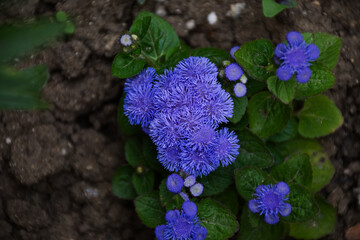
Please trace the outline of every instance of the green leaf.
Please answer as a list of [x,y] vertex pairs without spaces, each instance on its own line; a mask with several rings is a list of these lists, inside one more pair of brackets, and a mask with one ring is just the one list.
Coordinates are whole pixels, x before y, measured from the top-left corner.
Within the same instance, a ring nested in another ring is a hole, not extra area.
[[198,49],[194,49],[191,53],[191,56],[197,56],[204,57],[208,58],[211,62],[215,64],[219,67],[222,66],[222,61],[227,60],[231,60],[231,58],[230,54],[226,51],[222,49],[216,48],[196,48]]
[[310,187],[312,183],[312,168],[309,160],[309,156],[306,154],[302,154],[300,155],[296,155],[274,168],[271,172],[271,174],[275,179],[279,181],[283,181],[289,184],[290,183],[294,182],[305,186]]
[[289,216],[282,218],[285,220],[289,222],[299,222],[306,221],[312,218],[318,212],[318,208],[312,194],[302,186],[297,184],[290,184],[289,186],[290,190],[288,203],[292,206],[292,210]]
[[277,99],[272,96],[269,92],[260,92],[252,97],[249,102],[248,107],[249,126],[252,131],[253,132],[260,137],[266,137],[274,134],[278,132],[284,128],[290,118],[291,111],[291,107],[281,102]]
[[157,157],[157,150],[155,144],[153,143],[148,135],[144,135],[142,139],[142,151],[143,155],[142,162],[149,168],[159,172],[164,172],[164,168],[158,160]]
[[154,184],[155,176],[153,171],[148,171],[148,172],[140,174],[139,174],[135,172],[132,175],[132,183],[138,195],[140,195],[144,193],[149,192],[153,189]]
[[141,59],[139,59],[124,53],[118,53],[115,57],[112,66],[112,75],[119,78],[128,78],[133,76],[137,74],[143,69],[145,65],[145,61]]
[[118,123],[119,129],[122,134],[127,135],[127,136],[132,135],[142,130],[141,129],[139,126],[134,126],[130,124],[127,115],[126,117],[123,111],[124,100],[126,93],[123,93],[121,97],[120,102],[118,106]]
[[303,34],[304,40],[308,43],[313,43],[318,47],[320,51],[320,55],[316,62],[323,64],[331,70],[336,66],[340,53],[341,46],[342,42],[341,38],[340,38],[336,36],[324,33],[305,33]]
[[66,25],[64,29],[64,33],[69,34],[73,34],[75,32],[75,28],[74,24],[69,21],[68,22],[67,20]]
[[261,168],[270,167],[273,163],[273,158],[270,152],[266,147],[263,141],[254,134],[247,129],[240,130],[242,131],[235,130],[239,140],[240,147],[239,154],[234,163],[234,167],[239,168],[247,166],[253,166]]
[[271,76],[271,72],[267,72],[267,68],[272,59],[274,52],[275,47],[270,41],[263,39],[256,40],[246,43],[240,47],[240,49],[235,52],[235,57],[237,61],[244,69],[247,74],[251,77],[264,82]]
[[320,209],[320,212],[312,219],[302,223],[296,223],[290,224],[290,231],[289,235],[298,239],[318,239],[332,233],[334,230],[336,218],[336,213],[335,209],[320,196],[315,196]]
[[239,122],[244,115],[246,111],[247,103],[248,105],[248,100],[246,96],[242,97],[232,97],[232,99],[234,103],[234,108],[233,117],[229,119],[231,122],[235,124]]
[[319,65],[312,65],[310,68],[312,72],[312,75],[310,79],[307,83],[298,83],[297,85],[296,96],[300,97],[304,97],[313,96],[319,94],[332,87],[335,82],[335,78],[331,72],[326,67]]
[[293,117],[291,117],[284,129],[274,135],[273,135],[267,140],[274,142],[281,142],[289,140],[297,136],[298,123],[297,119]]
[[203,197],[214,195],[219,193],[223,191],[233,182],[233,170],[234,170],[232,166],[227,166],[229,167],[218,167],[215,171],[204,177],[198,179],[198,182],[202,183],[204,187],[204,190],[202,194]]
[[265,17],[273,17],[285,9],[289,7],[288,6],[281,4],[278,3],[273,0],[262,0],[262,3],[263,13]]
[[295,155],[297,154],[306,153],[310,156],[311,159],[313,152],[319,152],[323,151],[321,146],[316,140],[303,138],[300,136],[284,142],[273,144],[275,143],[269,143],[272,147],[276,148],[277,151],[283,158]]
[[269,90],[279,99],[284,103],[286,104],[290,103],[293,99],[294,98],[297,84],[295,77],[293,77],[289,80],[287,81],[283,81],[278,79],[277,76],[270,76],[272,77],[268,78],[267,83]]
[[134,188],[132,184],[132,180],[131,180],[134,169],[130,166],[126,165],[119,168],[115,174],[115,175],[112,182],[112,191],[114,195],[120,198],[127,199],[134,199],[137,195]]
[[312,156],[310,159],[312,167],[313,175],[313,179],[311,189],[312,192],[317,192],[319,191],[330,182],[335,172],[335,170],[328,157],[325,152],[313,152]]
[[138,18],[134,21],[132,26],[131,27],[130,32],[137,35],[141,41],[141,39],[143,39],[147,32],[149,28],[151,21],[151,16],[144,16],[146,17]]
[[142,50],[142,54],[143,54],[150,60],[154,62],[158,62],[163,57],[170,56],[177,50],[180,45],[180,42],[176,33],[169,23],[168,23],[161,18],[154,14],[149,12],[144,11],[140,12],[134,21],[132,26],[130,29],[130,33],[138,29],[138,21],[145,21],[142,19],[151,16],[151,21],[148,28],[146,33],[143,38],[138,42]]
[[159,193],[158,191],[154,191],[152,192],[143,194],[135,199],[135,209],[139,217],[145,225],[151,228],[155,228],[157,226],[165,223],[165,212],[161,205],[161,203],[159,197]]
[[142,149],[141,147],[142,143],[136,138],[131,138],[127,140],[125,144],[125,156],[128,163],[133,167],[135,167],[139,165],[142,157]]
[[56,14],[56,20],[59,22],[66,22],[67,20],[67,14],[63,11],[58,11]]
[[180,195],[178,194],[176,194],[169,202],[166,206],[166,211],[177,209],[181,209],[182,207],[182,203],[183,205],[184,201]]
[[235,234],[239,227],[239,223],[237,222],[236,217],[231,211],[224,207],[219,203],[211,199],[207,198],[208,199],[204,199],[197,204],[198,216],[201,221],[201,225],[207,229],[207,233],[206,240],[224,240],[229,238]]
[[0,110],[13,109],[45,109],[50,106],[41,98],[41,90],[44,85],[47,81],[49,77],[48,68],[44,65],[37,65],[39,66],[30,67],[20,71],[17,71],[11,68],[3,67],[0,66]]
[[246,113],[246,111],[244,115],[238,123],[234,124],[229,124],[228,127],[232,130],[243,130],[248,124],[248,118]]
[[273,225],[267,224],[264,220],[264,216],[260,216],[249,211],[247,205],[243,210],[241,215],[240,230],[237,239],[242,240],[278,240],[283,238],[287,229],[285,224],[281,222]]
[[313,174],[312,181],[311,191],[316,192],[322,189],[326,185],[330,182],[335,171],[327,155],[323,150],[321,146],[317,141],[312,139],[299,138],[295,138],[288,141],[280,143],[275,144],[271,144],[271,147],[275,148],[278,153],[284,158],[286,157],[290,157],[296,154],[306,153],[310,158],[311,165]]
[[238,215],[237,214],[239,210],[239,204],[238,195],[236,191],[232,187],[228,187],[227,189],[220,193],[211,197],[215,200],[216,200],[225,206],[230,210],[231,210],[234,215]]
[[299,123],[299,132],[302,136],[311,138],[324,136],[329,134],[333,132],[343,124],[343,118],[339,109],[335,105],[327,96],[323,95],[319,95],[317,96],[308,98],[305,101],[303,109],[298,113]]
[[251,96],[265,89],[267,85],[266,82],[257,81],[257,80],[250,78],[248,78],[248,80],[246,84],[247,91],[246,96],[250,97]]
[[10,60],[13,58],[23,55],[36,48],[55,39],[58,36],[62,35],[65,27],[65,23],[61,22],[50,22],[50,20],[40,20],[25,24],[20,24],[4,25],[0,26],[0,62]]
[[180,42],[180,45],[177,51],[175,51],[172,55],[167,58],[166,63],[166,68],[174,67],[182,60],[189,57],[190,55],[191,50],[189,46],[185,43],[184,42]]
[[257,168],[250,167],[250,168],[237,169],[235,172],[235,181],[237,189],[239,193],[244,199],[248,201],[254,198],[254,194],[256,189],[259,185],[263,184],[266,179],[268,178],[268,174],[262,170]]

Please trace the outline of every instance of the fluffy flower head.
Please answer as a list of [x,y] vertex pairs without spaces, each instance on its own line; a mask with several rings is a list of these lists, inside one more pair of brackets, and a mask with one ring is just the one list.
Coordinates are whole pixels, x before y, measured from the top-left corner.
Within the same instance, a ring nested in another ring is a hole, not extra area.
[[154,92],[152,86],[153,81],[155,77],[155,69],[149,68],[144,70],[138,75],[132,78],[126,79],[124,91],[127,93],[124,100],[124,114],[128,117],[130,124],[135,125],[139,124],[143,127],[148,127],[153,118],[155,114],[155,110],[153,102],[154,100]]
[[130,35],[129,34],[126,34],[122,35],[120,39],[120,43],[124,46],[130,46],[132,43],[132,39]]
[[281,80],[286,81],[290,79],[295,72],[296,74],[296,80],[300,83],[306,83],[310,78],[312,73],[309,66],[311,66],[311,62],[316,60],[319,56],[320,52],[318,48],[315,44],[307,44],[300,33],[294,31],[287,34],[287,45],[283,43],[278,44],[275,50],[275,56],[282,61],[276,73],[278,78]]
[[239,79],[243,75],[243,71],[241,67],[236,63],[232,63],[225,67],[225,76],[231,81],[235,81]]
[[196,215],[197,211],[196,204],[190,201],[185,201],[182,207],[182,211],[176,210],[171,210],[166,213],[165,218],[167,222],[166,224],[157,226],[155,229],[155,234],[158,240],[186,240],[190,239],[197,240],[202,240],[206,238],[207,232],[205,228],[200,225],[200,221]]
[[236,83],[234,87],[234,93],[236,97],[241,97],[245,96],[245,95],[247,91],[247,90],[246,86],[242,83]]
[[190,57],[183,60],[173,69],[168,69],[158,76],[154,69],[148,68],[136,76],[126,80],[124,91],[126,92],[124,111],[131,124],[140,124],[149,131],[149,135],[157,147],[158,151],[158,160],[165,168],[171,171],[184,171],[187,175],[204,176],[215,170],[220,164],[220,159],[215,153],[215,146],[217,142],[217,127],[222,123],[226,123],[233,115],[234,103],[229,93],[225,91],[217,80],[218,68],[205,57]]
[[177,193],[181,192],[183,185],[183,179],[178,174],[172,173],[174,174],[169,175],[167,179],[166,184],[167,188],[170,192]]
[[288,186],[285,182],[280,182],[275,185],[269,184],[271,185],[259,185],[256,189],[255,194],[256,198],[249,201],[248,206],[251,211],[255,213],[260,213],[260,215],[265,215],[265,221],[269,224],[276,224],[279,220],[279,214],[285,217],[291,213],[291,204],[284,202],[289,199],[286,196],[290,190]]

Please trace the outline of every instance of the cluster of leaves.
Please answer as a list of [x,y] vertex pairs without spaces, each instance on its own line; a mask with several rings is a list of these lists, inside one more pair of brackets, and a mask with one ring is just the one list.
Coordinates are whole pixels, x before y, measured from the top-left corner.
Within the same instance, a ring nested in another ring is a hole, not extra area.
[[49,104],[44,101],[41,97],[41,89],[49,78],[49,73],[46,65],[39,65],[21,70],[17,70],[9,66],[16,58],[21,57],[39,47],[46,44],[65,33],[71,33],[75,30],[71,22],[67,20],[66,14],[62,12],[56,16],[57,20],[49,19],[36,20],[29,23],[14,23],[10,25],[4,25],[0,26],[0,110],[13,109],[44,109],[49,107]]
[[269,17],[273,17],[285,9],[295,7],[297,4],[296,0],[262,0],[262,4],[263,12],[264,16]]
[[[328,89],[334,84],[335,79],[331,71],[337,62],[342,41],[337,37],[321,33],[304,33],[304,38],[307,43],[315,43],[321,51],[320,57],[311,65],[312,75],[310,81],[304,84],[297,83],[294,78],[285,82],[276,78],[276,66],[273,61],[274,45],[268,40],[260,39],[242,45],[235,55],[236,60],[243,68],[248,78],[246,97],[234,98],[234,116],[226,126],[235,131],[240,142],[239,154],[234,163],[226,168],[219,168],[205,177],[197,180],[204,185],[203,197],[194,200],[198,207],[198,216],[208,233],[207,239],[226,239],[232,236],[239,230],[238,239],[279,239],[286,235],[301,239],[312,239],[321,237],[332,232],[335,220],[335,210],[316,193],[329,183],[334,173],[334,169],[320,144],[312,138],[324,136],[333,132],[342,124],[343,120],[340,112],[328,97],[319,94]],[[125,146],[126,161],[130,164],[120,168],[113,179],[113,191],[116,196],[127,199],[134,199],[137,213],[144,224],[152,228],[165,223],[164,216],[167,210],[181,207],[183,200],[177,195],[167,191],[164,178],[168,175],[156,160],[156,150],[149,137],[142,132],[140,128],[131,126],[123,112],[123,96],[118,109],[119,128],[127,138]],[[112,72],[115,77],[126,78],[136,75],[147,65],[153,66],[159,74],[163,69],[174,66],[181,60],[189,56],[202,56],[208,58],[220,67],[222,61],[232,59],[226,51],[214,48],[201,48],[193,50],[180,41],[171,26],[156,15],[147,12],[143,12],[138,15],[130,29],[130,33],[139,35],[138,47],[128,54],[120,53],[114,59]],[[282,180],[290,185],[289,202],[292,206],[292,213],[275,225],[269,225],[264,222],[263,218],[250,212],[247,207],[247,201],[253,198],[256,187],[261,184],[277,183]]]

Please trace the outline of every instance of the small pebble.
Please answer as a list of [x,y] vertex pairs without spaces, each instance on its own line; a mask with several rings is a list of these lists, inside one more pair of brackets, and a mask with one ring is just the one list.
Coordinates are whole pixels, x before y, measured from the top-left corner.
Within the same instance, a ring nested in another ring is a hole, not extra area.
[[156,9],[155,13],[157,13],[155,14],[161,17],[163,17],[167,15],[167,14],[166,10],[164,6],[160,6]]
[[217,21],[218,19],[216,14],[213,10],[208,16],[207,19],[210,25],[214,25]]
[[185,24],[187,29],[190,30],[194,29],[196,24],[194,19],[192,19],[188,20]]
[[230,10],[226,13],[226,17],[227,16],[235,18],[239,16],[240,16],[241,12],[245,9],[246,4],[244,3],[235,3],[230,5]]
[[348,209],[348,206],[351,201],[351,197],[348,195],[344,196],[340,201],[338,207],[338,213],[341,215],[347,214],[346,213]]
[[67,156],[67,150],[64,148],[62,148],[61,151],[61,155],[65,156],[66,154]]
[[316,0],[312,2],[314,3],[313,4],[320,6],[320,2]]
[[11,138],[7,137],[5,141],[6,141],[6,144],[11,144],[12,141]]

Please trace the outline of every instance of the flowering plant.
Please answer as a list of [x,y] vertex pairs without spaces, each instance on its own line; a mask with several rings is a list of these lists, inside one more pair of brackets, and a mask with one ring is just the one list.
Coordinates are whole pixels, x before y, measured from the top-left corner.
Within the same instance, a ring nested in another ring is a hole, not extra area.
[[214,48],[191,49],[179,40],[175,32],[168,23],[152,13],[140,12],[129,31],[121,36],[122,51],[114,58],[112,75],[126,79],[118,114],[120,131],[126,136],[125,155],[128,164],[117,171],[113,181],[113,194],[124,199],[134,199],[136,211],[145,225],[154,229],[157,239],[228,239],[237,233],[240,239],[280,239],[287,235],[302,239],[316,239],[332,232],[335,219],[335,210],[317,193],[331,180],[334,169],[319,143],[314,139],[331,133],[341,126],[343,120],[340,112],[331,100],[320,93],[332,87],[335,79],[331,71],[336,65],[342,41],[338,37],[322,33],[305,33],[291,32],[287,34],[286,41],[275,46],[268,40],[260,39],[232,48],[229,52]]

